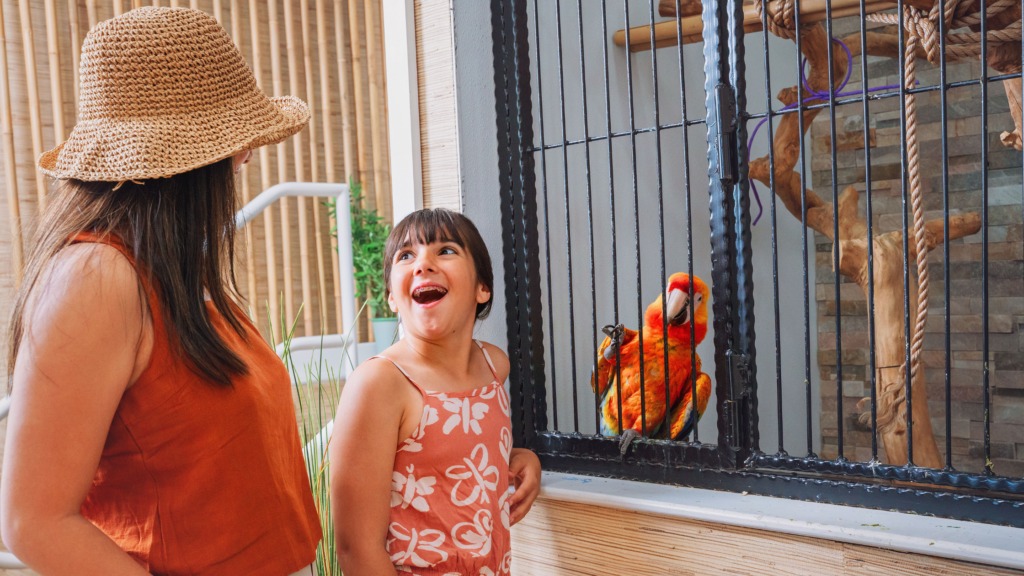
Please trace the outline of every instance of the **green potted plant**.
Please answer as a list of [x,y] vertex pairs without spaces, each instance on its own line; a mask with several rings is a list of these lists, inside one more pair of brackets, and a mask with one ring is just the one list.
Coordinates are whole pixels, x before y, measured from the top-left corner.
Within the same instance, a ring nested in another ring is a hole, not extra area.
[[383,276],[385,244],[391,228],[375,210],[366,210],[361,206],[362,194],[361,184],[356,182],[350,177],[350,201],[354,272],[357,293],[365,297],[372,316],[371,323],[374,337],[376,352],[380,353],[392,344],[396,339],[398,319],[390,308],[385,295],[385,286]]

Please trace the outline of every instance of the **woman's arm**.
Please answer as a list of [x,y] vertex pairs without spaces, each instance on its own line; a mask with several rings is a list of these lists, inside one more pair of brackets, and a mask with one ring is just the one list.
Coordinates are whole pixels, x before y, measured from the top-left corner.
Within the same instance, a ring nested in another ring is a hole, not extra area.
[[343,572],[355,576],[396,576],[396,571],[385,548],[389,525],[392,473],[406,404],[405,400],[413,389],[408,383],[396,377],[397,372],[385,361],[371,361],[360,366],[349,378],[344,387],[335,419],[329,451],[332,513],[335,527],[337,555]]
[[52,272],[38,287],[25,315],[25,328],[16,363],[0,493],[0,526],[5,544],[24,562],[42,575],[96,575],[141,576],[147,573],[106,535],[80,515],[81,506],[91,486],[114,413],[126,389],[143,369],[151,348],[151,332],[133,268],[124,256],[109,246],[94,244],[69,246],[56,260]]

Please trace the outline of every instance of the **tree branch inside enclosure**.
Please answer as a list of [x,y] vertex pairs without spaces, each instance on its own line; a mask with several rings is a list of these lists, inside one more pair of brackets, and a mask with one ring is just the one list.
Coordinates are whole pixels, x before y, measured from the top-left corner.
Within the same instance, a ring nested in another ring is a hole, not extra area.
[[[872,237],[876,331],[876,374],[879,430],[889,464],[901,464],[907,462],[905,377],[900,369],[905,365],[906,335],[903,283],[903,231],[893,231]],[[806,218],[801,217],[801,197],[800,174],[796,170],[802,136],[796,113],[781,118],[774,140],[775,192],[789,211],[809,227],[832,240],[839,251],[839,272],[868,292],[867,224],[858,211],[858,192],[850,186],[839,197],[838,220],[839,239],[833,236],[833,204],[824,201],[811,190],[806,190]],[[912,381],[913,443],[916,464],[941,469],[943,462],[933,436],[923,372],[917,370]],[[821,92],[828,86],[827,35],[819,23],[802,30],[802,50],[810,68],[807,81],[811,89]],[[1020,44],[1008,43],[990,48],[989,65],[1003,72],[1020,71]],[[895,34],[867,33],[867,54],[897,58],[900,48]],[[981,218],[976,212],[950,217],[949,238],[953,240],[977,233],[981,226]],[[920,245],[929,251],[942,243],[943,225],[941,219],[922,224]],[[1008,136],[1004,133],[1003,142],[1020,144],[1020,85],[1018,80],[1006,86],[1012,103],[1016,93],[1015,130]],[[768,157],[750,162],[750,177],[768,185],[770,176]],[[781,91],[778,99],[789,106],[798,100],[797,86]],[[845,77],[847,61],[833,61],[836,85]],[[844,40],[854,57],[860,53],[860,36],[856,34]],[[910,283],[910,310],[917,309],[918,291],[916,279],[912,277]],[[805,131],[822,109],[803,112]],[[1020,4],[1003,11],[1020,25]],[[925,41],[917,47],[917,56],[929,57]],[[913,241],[907,258],[916,258],[919,248]],[[808,98],[813,96],[805,87],[799,96]]]

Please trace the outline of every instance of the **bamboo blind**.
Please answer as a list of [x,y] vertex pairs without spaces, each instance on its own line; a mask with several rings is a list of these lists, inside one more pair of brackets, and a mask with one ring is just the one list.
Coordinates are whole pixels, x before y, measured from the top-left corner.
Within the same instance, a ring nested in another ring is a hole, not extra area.
[[443,207],[461,211],[457,121],[455,91],[453,35],[450,0],[414,0],[415,22],[423,196],[424,208]]
[[[80,50],[86,31],[98,22],[143,5],[194,7],[214,15],[236,41],[264,91],[271,95],[294,94],[309,104],[312,114],[311,126],[280,146],[260,148],[239,178],[239,205],[249,200],[269,186],[282,181],[347,181],[349,175],[363,183],[365,208],[378,209],[389,223],[391,216],[386,104],[379,0],[43,0],[0,0],[0,115],[4,157],[2,181],[7,199],[0,206],[6,213],[0,220],[0,311],[7,317],[30,248],[39,209],[52,185],[36,171],[34,159],[67,137],[76,122]],[[248,300],[253,318],[264,334],[271,316],[276,340],[282,338],[281,313],[287,313],[287,326],[297,317],[296,336],[340,333],[341,319],[336,250],[331,231],[334,224],[320,200],[291,198],[276,204],[239,234],[235,267],[241,294]]]

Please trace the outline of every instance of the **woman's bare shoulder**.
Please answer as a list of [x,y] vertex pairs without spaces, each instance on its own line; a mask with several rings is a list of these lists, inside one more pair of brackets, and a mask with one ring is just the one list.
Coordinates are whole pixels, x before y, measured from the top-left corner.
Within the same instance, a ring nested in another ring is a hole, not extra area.
[[35,313],[55,312],[67,308],[75,311],[77,316],[85,318],[110,318],[110,314],[116,311],[118,316],[136,317],[136,310],[142,315],[146,314],[137,273],[131,262],[114,247],[99,243],[80,243],[65,248],[56,255],[40,276],[39,281],[33,291],[27,307],[31,312],[25,317],[34,319]]
[[148,307],[132,263],[115,249],[100,243],[68,246],[53,258],[35,285],[25,308],[22,341],[19,350],[16,378],[25,386],[39,379],[57,382],[73,382],[95,392],[110,389],[115,400],[132,384],[145,366],[151,344]]

